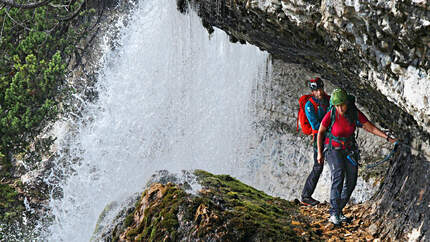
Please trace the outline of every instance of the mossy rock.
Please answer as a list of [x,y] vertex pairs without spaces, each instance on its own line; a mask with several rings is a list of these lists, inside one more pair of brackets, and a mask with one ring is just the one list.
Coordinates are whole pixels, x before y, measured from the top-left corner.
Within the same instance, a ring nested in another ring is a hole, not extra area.
[[300,214],[298,205],[280,198],[276,198],[243,183],[228,175],[214,175],[201,169],[193,172],[195,180],[201,185],[202,189],[195,194],[189,193],[182,184],[166,183],[168,184],[153,183],[141,196],[133,212],[125,216],[123,223],[129,226],[121,232],[119,237],[117,233],[111,235],[111,240],[130,241],[165,241],[190,240],[243,241],[293,241],[318,240],[318,236],[309,227],[307,218]]

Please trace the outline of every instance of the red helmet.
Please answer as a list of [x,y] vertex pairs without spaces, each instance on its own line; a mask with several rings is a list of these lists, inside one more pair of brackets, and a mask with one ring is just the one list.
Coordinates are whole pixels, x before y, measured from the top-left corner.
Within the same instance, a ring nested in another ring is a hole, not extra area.
[[320,78],[318,77],[314,78],[316,79],[312,79],[308,81],[308,87],[312,90],[322,89],[324,88],[324,84]]

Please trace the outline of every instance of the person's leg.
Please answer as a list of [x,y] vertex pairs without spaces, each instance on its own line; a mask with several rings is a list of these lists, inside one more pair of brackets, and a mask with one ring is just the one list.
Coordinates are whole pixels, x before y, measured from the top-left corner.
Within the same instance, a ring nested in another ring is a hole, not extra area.
[[345,161],[345,182],[344,186],[342,190],[341,199],[341,212],[344,207],[345,207],[349,200],[353,191],[355,188],[358,176],[358,166],[353,165],[351,162],[347,161],[346,163]]
[[343,152],[334,150],[327,150],[327,160],[330,167],[331,173],[331,181],[332,181],[330,193],[330,204],[331,206],[330,211],[330,215],[340,215],[341,207],[341,196],[344,178],[344,174],[345,164]]
[[317,153],[318,152],[314,151],[314,163],[313,168],[311,172],[307,178],[301,195],[303,201],[311,197],[316,187],[321,174],[323,170],[323,165],[319,164],[317,160]]

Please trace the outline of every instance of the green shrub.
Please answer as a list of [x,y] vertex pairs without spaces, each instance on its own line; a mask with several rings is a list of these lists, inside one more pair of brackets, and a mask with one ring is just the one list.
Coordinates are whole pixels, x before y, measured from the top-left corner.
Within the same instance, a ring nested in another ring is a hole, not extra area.
[[[87,13],[94,14],[94,10],[79,7],[88,1],[82,0],[52,0],[48,5],[39,7],[35,9],[23,9],[6,6],[0,7],[0,178],[7,183],[13,184],[11,159],[16,155],[28,153],[30,145],[41,132],[46,125],[57,117],[59,112],[59,105],[68,92],[65,81],[68,63],[80,40],[87,35],[90,17]],[[0,224],[16,224],[25,209],[23,204],[14,188],[0,182]],[[35,145],[36,153],[44,149],[39,143]],[[16,0],[14,2],[26,4],[30,1]],[[32,158],[31,162],[38,162],[39,158]],[[4,239],[0,235],[0,240]]]
[[[51,6],[42,6],[34,9],[0,8],[0,23],[2,24],[0,44],[0,152],[4,157],[0,158],[0,163],[3,167],[1,176],[6,176],[12,155],[26,151],[30,142],[38,135],[48,122],[56,118],[59,111],[58,106],[66,89],[65,84],[66,69],[67,63],[78,42],[86,33],[86,25],[84,19],[85,14],[91,10],[81,11],[82,15],[69,21],[62,20],[79,9],[83,0],[73,1],[57,0],[51,2]],[[52,6],[68,6],[68,8]]]

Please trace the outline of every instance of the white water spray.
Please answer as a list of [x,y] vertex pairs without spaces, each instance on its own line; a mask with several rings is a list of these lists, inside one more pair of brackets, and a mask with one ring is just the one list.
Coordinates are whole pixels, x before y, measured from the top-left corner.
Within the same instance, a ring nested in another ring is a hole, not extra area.
[[[106,61],[103,71],[98,80],[99,99],[94,105],[88,106],[84,119],[93,121],[80,127],[72,143],[67,145],[67,160],[72,161],[73,174],[59,185],[63,194],[61,199],[51,199],[50,207],[56,220],[49,229],[47,239],[51,241],[89,241],[98,217],[106,205],[112,201],[119,200],[141,189],[154,170],[167,169],[174,172],[183,169],[203,169],[216,173],[226,173],[239,176],[245,168],[241,161],[247,160],[249,143],[253,136],[252,123],[253,90],[259,81],[264,78],[268,54],[260,51],[255,47],[230,43],[226,34],[217,30],[210,38],[194,12],[184,16],[176,10],[175,0],[145,0],[140,3],[128,27],[124,29],[120,49]],[[60,156],[59,161],[66,159]]]

